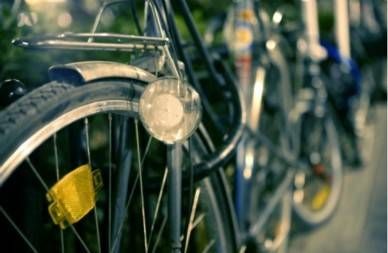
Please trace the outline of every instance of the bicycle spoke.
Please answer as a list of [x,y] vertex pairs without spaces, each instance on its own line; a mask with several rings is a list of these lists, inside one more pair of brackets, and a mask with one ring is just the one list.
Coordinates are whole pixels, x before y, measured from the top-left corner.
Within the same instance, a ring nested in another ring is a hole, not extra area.
[[12,226],[22,238],[25,242],[30,248],[32,251],[37,253],[38,251],[36,249],[28,239],[23,233],[20,229],[8,214],[3,208],[4,207],[0,206],[0,211]]
[[[84,119],[85,129],[86,142],[87,154],[88,162],[90,166],[91,167],[92,167],[91,158],[90,148],[89,135],[89,123],[88,118],[86,118]],[[99,228],[98,221],[98,217],[96,205],[93,207],[94,213],[96,232],[97,240],[98,252],[101,253],[101,244]]]
[[156,206],[155,210],[151,227],[150,232],[148,245],[148,247],[151,241],[154,228],[156,221],[160,206],[162,198],[162,196],[164,189],[167,177],[167,175],[168,171],[166,167],[164,174],[161,187],[159,192]]
[[206,246],[202,252],[202,253],[206,253],[210,251],[211,247],[215,244],[215,240],[211,240]]
[[108,153],[109,167],[109,172],[108,199],[108,249],[112,248],[111,247],[111,228],[112,230],[111,223],[112,215],[111,206],[112,178],[112,115],[110,112],[108,115],[109,128],[108,133],[109,151],[108,149],[109,155]]
[[[28,156],[25,160],[29,165],[29,166],[32,170],[40,182],[47,192],[49,191],[47,184],[45,183],[40,175],[37,171],[35,167],[32,163]],[[74,224],[69,224],[70,227],[85,249],[87,252],[91,252],[90,251],[87,246],[83,239],[81,237],[78,233],[73,225]]]
[[[111,252],[114,252],[118,242],[118,238],[120,238],[120,235],[122,231],[125,219],[127,218],[128,210],[132,199],[136,188],[136,186],[139,180],[139,174],[137,174],[132,187],[129,195],[128,198],[125,209],[125,213],[126,215],[124,216],[119,228],[118,232],[118,236],[116,236],[112,246]],[[143,156],[142,163],[141,163],[142,165],[147,155],[152,141],[152,137],[150,136],[147,142],[147,144],[145,152]]]
[[150,136],[147,142],[146,148],[143,156],[141,161],[141,165],[143,165],[145,159],[149,151],[150,145],[151,147],[152,137]]
[[[132,200],[133,195],[135,192],[136,187],[139,180],[139,174],[137,174],[135,178],[135,180],[131,189],[131,191],[129,195],[127,204],[126,206],[128,212],[128,208]],[[149,149],[151,145],[152,138],[151,135],[148,139],[146,149],[144,153],[143,157],[141,161],[141,167],[143,167],[143,165],[144,161],[147,156]]]
[[[127,207],[128,209],[131,202],[133,196],[138,182],[139,180],[139,174],[137,174],[135,178],[134,183],[131,189],[130,195],[129,196],[127,204]],[[144,160],[146,156],[148,153],[149,148],[152,140],[152,137],[149,137],[149,138],[145,153],[142,160],[141,165],[143,165]]]
[[198,216],[194,221],[192,226],[192,230],[194,230],[199,224],[200,223],[203,221],[206,215],[204,214],[202,214]]
[[35,175],[42,185],[46,191],[47,193],[49,190],[49,189],[47,185],[42,178],[29,158],[28,156],[26,159],[25,159],[31,169]]
[[53,137],[54,152],[55,162],[56,175],[56,179],[59,180],[60,176],[59,169],[59,161],[58,156],[57,139],[57,134],[54,134]]
[[[131,189],[130,194],[128,198],[127,204],[126,207],[128,209],[132,199],[134,193],[138,182],[139,180],[139,174],[137,174],[135,178],[134,183]],[[149,149],[152,139],[151,135],[148,140],[145,152],[142,159],[141,165],[143,166],[144,161],[148,153]]]
[[84,129],[86,140],[87,156],[89,165],[91,165],[91,158],[89,137],[89,122],[88,118],[85,118],[84,121]]
[[184,253],[188,252],[187,251],[190,238],[193,227],[192,227],[196,211],[200,194],[200,188],[197,188],[195,192],[195,193],[192,206],[191,209],[189,221],[189,225],[187,229],[185,241],[185,246]]
[[161,236],[166,225],[167,221],[167,216],[164,216],[160,229],[157,235],[157,239],[156,237],[155,243],[151,252],[154,253],[155,253],[155,249],[156,250],[161,238]]
[[138,165],[138,171],[140,186],[141,208],[142,216],[143,228],[144,240],[145,252],[148,253],[148,245],[147,232],[146,223],[144,199],[144,192],[143,183],[141,158],[140,153],[140,147],[139,134],[138,125],[138,121],[136,118],[135,122],[136,142],[137,155]]
[[[58,152],[57,143],[57,134],[54,134],[53,136],[54,154],[55,160],[56,178],[58,182],[60,177],[59,168]],[[64,237],[62,229],[59,229],[60,233],[61,248],[61,252],[64,253]]]
[[73,232],[77,238],[80,242],[81,244],[87,252],[87,253],[91,253],[85,242],[75,228],[71,223],[70,226],[70,227]]

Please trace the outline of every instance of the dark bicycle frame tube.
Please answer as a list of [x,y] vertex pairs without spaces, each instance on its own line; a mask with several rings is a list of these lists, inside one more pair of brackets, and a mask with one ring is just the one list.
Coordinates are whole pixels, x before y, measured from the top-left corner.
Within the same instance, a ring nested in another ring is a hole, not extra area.
[[[195,76],[193,68],[188,56],[183,47],[179,33],[175,22],[174,15],[174,11],[172,7],[168,1],[162,1],[166,4],[164,5],[167,10],[167,22],[170,29],[171,35],[178,55],[184,63],[186,72],[188,79],[198,92],[200,94],[202,103],[204,107],[205,112],[209,115],[210,120],[211,120],[213,125],[217,128],[218,131],[223,132],[224,128],[220,122],[219,123],[219,118],[216,112],[212,108],[209,101],[206,97],[205,93],[201,86],[197,77]],[[210,75],[215,75],[210,69]]]
[[[224,162],[232,154],[234,149],[241,138],[246,119],[245,107],[242,103],[242,95],[232,77],[226,76],[226,80],[221,80],[215,69],[214,63],[206,47],[203,42],[195,25],[186,1],[182,0],[173,0],[177,5],[180,10],[186,25],[194,41],[195,46],[199,51],[213,80],[219,84],[227,85],[228,82],[233,89],[233,92],[237,95],[235,99],[239,102],[235,104],[238,108],[236,116],[234,128],[230,132],[229,137],[221,149],[216,149],[219,150],[204,162],[194,166],[195,172],[195,178],[197,179],[205,177]],[[181,47],[181,44],[176,46]],[[189,71],[193,71],[190,68]]]

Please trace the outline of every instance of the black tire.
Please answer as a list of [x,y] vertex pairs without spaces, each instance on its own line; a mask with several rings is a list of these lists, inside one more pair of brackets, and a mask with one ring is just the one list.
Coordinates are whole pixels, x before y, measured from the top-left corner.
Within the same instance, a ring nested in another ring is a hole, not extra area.
[[[53,245],[61,240],[59,234],[63,233],[65,252],[84,252],[85,248],[74,233],[75,228],[84,238],[85,245],[93,240],[94,245],[87,244],[94,253],[96,250],[95,235],[91,233],[90,225],[96,220],[101,228],[101,247],[104,251],[108,249],[107,228],[107,206],[108,192],[105,186],[101,190],[96,206],[95,217],[91,217],[91,212],[62,232],[51,222],[47,209],[45,185],[35,178],[37,171],[48,187],[57,181],[51,168],[60,166],[63,177],[63,167],[72,170],[87,161],[87,154],[81,155],[74,160],[73,153],[90,153],[89,162],[93,168],[99,168],[104,182],[111,172],[122,178],[122,162],[130,168],[127,177],[126,197],[133,188],[135,199],[140,187],[129,187],[131,183],[137,182],[132,176],[136,168],[136,152],[131,153],[122,147],[123,137],[115,139],[115,131],[129,139],[137,130],[142,134],[137,137],[138,152],[147,150],[147,158],[144,164],[139,162],[139,168],[144,167],[144,193],[146,217],[158,209],[155,201],[160,193],[162,197],[160,203],[159,214],[155,222],[155,227],[161,227],[166,218],[166,199],[162,193],[154,190],[154,181],[158,180],[158,186],[162,185],[163,171],[155,169],[166,158],[157,154],[166,150],[163,144],[153,141],[150,149],[146,148],[147,139],[145,130],[134,123],[136,131],[125,122],[137,122],[137,103],[145,85],[138,80],[99,80],[77,88],[65,83],[52,82],[42,86],[14,103],[0,113],[0,170],[1,234],[6,236],[2,238],[6,252],[22,252],[31,250],[16,231],[14,226],[18,227],[39,252],[59,252],[60,247]],[[205,217],[191,234],[188,252],[198,252],[211,243],[211,252],[235,252],[236,240],[232,231],[233,225],[225,205],[227,201],[224,194],[220,194],[224,186],[219,172],[199,182],[195,182],[194,186],[201,189],[198,211]],[[121,226],[119,230],[127,236],[112,235],[111,247],[119,236],[118,251],[137,251],[144,246],[144,239],[141,243],[142,230],[136,228],[141,226],[140,205],[132,201],[125,220],[128,225]],[[157,245],[157,252],[170,251],[168,233],[162,230],[159,237],[156,229],[151,242]],[[206,144],[196,141],[193,146],[191,158],[198,162],[208,151]],[[183,197],[182,224],[186,224],[189,217],[185,216],[192,206],[185,191]],[[116,148],[119,152],[124,149],[128,155],[129,162],[125,163],[126,156],[114,159]],[[57,147],[56,142],[64,146],[59,158],[52,153]],[[77,134],[86,134],[86,145],[84,138],[68,138],[74,129]],[[110,130],[105,137],[98,133],[102,129],[93,131],[92,127]],[[101,119],[112,120],[113,116],[113,123],[122,124],[116,128]],[[104,144],[108,152],[100,152],[100,146]],[[135,146],[129,141],[124,141],[128,148]],[[151,227],[151,220],[146,220],[147,229]],[[88,118],[86,126],[82,126],[84,118]],[[15,224],[8,223],[10,215]],[[115,197],[120,195],[117,191],[111,196]],[[118,186],[120,178],[113,182]],[[79,146],[73,148],[74,140]],[[186,174],[188,161],[183,171]],[[112,199],[117,204],[118,197]],[[111,158],[106,166],[107,157]],[[57,140],[53,146],[53,139]],[[155,242],[160,239],[160,244]]]
[[[343,182],[343,170],[340,149],[336,130],[331,117],[319,118],[309,114],[304,114],[301,120],[300,138],[301,138],[299,145],[300,149],[300,159],[310,165],[308,171],[301,170],[297,170],[294,182],[293,203],[293,209],[295,216],[295,221],[299,230],[302,232],[318,226],[326,222],[333,216],[338,205],[341,197]],[[314,155],[312,151],[314,147],[322,145],[322,143],[327,144],[324,149],[317,151],[315,156],[319,156],[320,160],[315,163],[309,159]],[[313,129],[320,129],[316,131]]]

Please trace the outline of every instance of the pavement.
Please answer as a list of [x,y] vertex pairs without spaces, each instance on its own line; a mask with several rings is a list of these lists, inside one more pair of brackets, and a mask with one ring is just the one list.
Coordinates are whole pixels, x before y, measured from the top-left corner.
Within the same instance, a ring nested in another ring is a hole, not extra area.
[[387,109],[386,105],[381,105],[373,108],[366,129],[362,144],[365,160],[365,166],[358,169],[347,169],[344,179],[344,185],[342,199],[336,212],[329,222],[314,230],[303,234],[298,234],[291,236],[289,252],[294,253],[387,253]]

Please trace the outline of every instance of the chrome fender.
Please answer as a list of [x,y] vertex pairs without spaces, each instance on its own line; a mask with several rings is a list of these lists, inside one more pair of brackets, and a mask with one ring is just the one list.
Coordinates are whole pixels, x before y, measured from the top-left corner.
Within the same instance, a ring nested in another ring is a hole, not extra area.
[[133,79],[145,82],[151,82],[156,80],[156,76],[145,70],[134,66],[121,63],[106,61],[84,61],[82,62],[76,62],[65,64],[59,65],[55,65],[49,68],[49,76],[51,80],[59,81],[63,81],[79,85],[100,79],[111,78],[120,78]]

